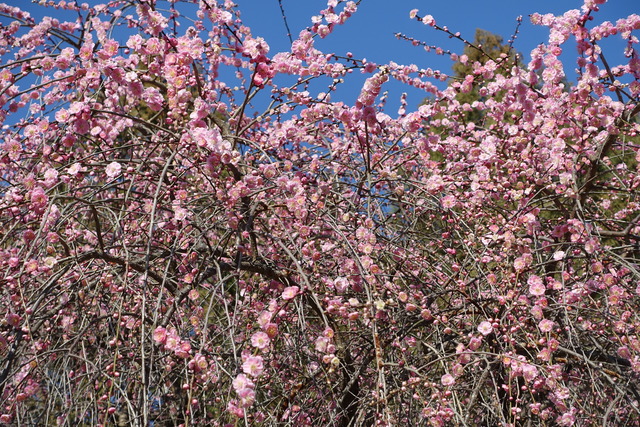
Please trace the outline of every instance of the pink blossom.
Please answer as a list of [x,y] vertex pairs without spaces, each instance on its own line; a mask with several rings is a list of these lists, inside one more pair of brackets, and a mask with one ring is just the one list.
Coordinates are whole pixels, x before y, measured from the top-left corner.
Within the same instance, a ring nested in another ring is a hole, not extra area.
[[525,254],[515,259],[514,264],[514,269],[519,272],[523,271],[526,268],[531,264],[532,258],[530,254]]
[[278,333],[278,326],[276,323],[268,322],[270,323],[266,323],[263,327],[263,329],[267,334],[270,339],[271,339],[275,338]]
[[154,111],[159,111],[163,108],[164,99],[161,93],[158,88],[154,87],[145,88],[142,94],[142,98],[147,104],[150,109]]
[[56,169],[50,168],[44,173],[45,183],[46,186],[49,187],[53,186],[56,183],[58,179],[58,172]]
[[31,259],[26,262],[25,261],[24,269],[26,273],[36,273],[38,270],[39,265],[37,260],[35,259]]
[[257,348],[261,350],[268,348],[270,341],[269,335],[266,333],[261,331],[257,331],[251,338],[251,342],[252,346]]
[[454,207],[455,207],[456,201],[455,197],[451,195],[447,195],[440,200],[441,204],[444,209],[450,209]]
[[17,314],[13,313],[7,313],[5,317],[6,322],[11,326],[15,327],[19,326],[22,320],[21,316]]
[[165,349],[170,351],[174,351],[178,346],[180,343],[180,339],[175,332],[176,331],[169,331],[166,336],[165,343]]
[[543,320],[539,322],[538,326],[542,332],[550,332],[552,329],[554,325],[554,322],[550,320],[546,319],[543,319]]
[[529,292],[531,295],[538,296],[544,295],[546,289],[544,284],[542,280],[539,276],[535,275],[531,275],[527,282],[529,286]]
[[538,375],[538,370],[534,365],[528,364],[523,364],[521,368],[523,376],[527,382],[530,382],[534,380]]
[[455,382],[455,378],[450,374],[446,374],[441,377],[441,383],[445,386],[449,386],[454,384]]
[[437,25],[436,24],[435,20],[432,15],[425,15],[422,19],[422,23],[426,25],[433,26]]
[[252,58],[256,58],[260,55],[266,55],[269,51],[269,46],[266,42],[261,36],[256,38],[250,38],[244,41],[244,52]]
[[253,388],[244,388],[242,389],[241,389],[236,392],[240,400],[240,404],[243,408],[247,408],[254,404],[255,398],[255,392]]
[[240,403],[235,399],[233,399],[228,402],[227,407],[227,411],[234,416],[238,418],[240,418],[244,417],[244,411],[240,406],[239,408]]
[[335,287],[337,292],[342,293],[346,292],[349,288],[349,280],[343,277],[339,277],[334,280],[334,285]]
[[120,175],[122,167],[120,163],[113,161],[115,162],[112,162],[106,167],[105,171],[106,173],[109,178],[114,178]]
[[291,287],[286,287],[282,293],[282,298],[285,300],[289,300],[294,298],[297,294],[299,290],[299,287],[295,286],[289,286]]
[[557,425],[562,426],[572,426],[574,425],[576,420],[575,415],[571,412],[567,412],[558,417],[556,420]]
[[188,216],[189,212],[184,208],[180,207],[175,207],[174,210],[174,219],[177,221],[181,221],[185,220]]
[[232,383],[234,389],[237,393],[240,390],[247,388],[254,388],[254,383],[244,374],[238,374]]
[[45,206],[48,200],[48,197],[42,187],[35,187],[31,192],[31,201],[33,205],[37,207],[41,207]]
[[260,356],[250,356],[245,361],[242,366],[243,372],[252,376],[253,377],[257,377],[262,374],[264,369],[263,362],[263,358]]
[[72,176],[75,176],[83,170],[82,166],[78,163],[74,163],[74,164],[70,166],[67,170],[67,173]]
[[194,370],[198,372],[200,372],[206,370],[208,366],[208,364],[207,360],[203,354],[197,353],[194,357],[190,362],[189,367]]
[[478,331],[483,335],[488,335],[493,331],[493,327],[491,323],[487,321],[482,321],[478,326]]
[[544,313],[542,308],[539,304],[535,304],[530,310],[531,314],[535,320],[542,320]]
[[474,351],[478,349],[481,346],[482,342],[481,338],[475,337],[474,337],[470,339],[468,346],[469,350]]
[[189,341],[180,341],[179,345],[174,349],[174,353],[179,357],[181,358],[185,358],[189,357],[191,350],[191,345]]
[[12,139],[8,140],[10,141],[5,142],[2,146],[3,151],[9,154],[9,158],[16,161],[19,157],[23,149],[19,141]]
[[323,353],[326,352],[327,347],[330,341],[325,337],[319,337],[314,341],[316,351]]

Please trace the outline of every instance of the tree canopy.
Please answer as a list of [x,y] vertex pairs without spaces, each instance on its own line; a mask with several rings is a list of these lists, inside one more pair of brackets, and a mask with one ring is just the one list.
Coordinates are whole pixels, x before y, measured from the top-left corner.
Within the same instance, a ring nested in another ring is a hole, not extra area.
[[[18,425],[326,425],[330,426],[415,425],[633,425],[640,422],[640,359],[639,140],[640,59],[637,49],[640,16],[634,14],[611,23],[597,20],[601,0],[586,0],[581,8],[557,16],[533,14],[531,21],[549,28],[549,41],[535,48],[526,62],[515,64],[498,37],[468,47],[464,81],[440,90],[441,73],[409,64],[376,64],[339,52],[321,52],[315,44],[356,13],[360,2],[331,0],[287,51],[273,52],[266,40],[251,33],[233,2],[191,1],[184,17],[173,2],[135,0],[91,7],[66,0],[51,6],[74,13],[74,22],[45,17],[39,23],[18,7],[0,4],[0,119],[4,125],[0,141],[0,423]],[[426,104],[394,114],[385,110],[379,96],[391,78],[432,96]],[[367,76],[355,103],[338,102],[335,95],[356,72]],[[578,82],[566,88],[562,49],[577,52]],[[612,37],[622,42],[620,63],[609,63],[600,41]],[[412,10],[409,17],[440,32],[434,17]],[[503,60],[472,56],[494,43]],[[479,97],[471,104],[459,96],[476,90]],[[470,121],[467,114],[475,108],[484,120]]]
[[[508,74],[513,66],[517,64],[518,55],[510,44],[504,44],[502,36],[477,28],[475,34],[473,42],[465,45],[463,52],[452,66],[454,73],[452,77],[452,82],[458,82],[461,91],[456,98],[461,104],[472,104],[476,101],[484,101],[487,97],[480,94],[480,89],[486,86],[482,74],[474,72],[486,67],[488,62],[495,69],[495,73],[502,75]],[[474,109],[467,113],[467,120],[477,122],[483,117],[480,109]]]

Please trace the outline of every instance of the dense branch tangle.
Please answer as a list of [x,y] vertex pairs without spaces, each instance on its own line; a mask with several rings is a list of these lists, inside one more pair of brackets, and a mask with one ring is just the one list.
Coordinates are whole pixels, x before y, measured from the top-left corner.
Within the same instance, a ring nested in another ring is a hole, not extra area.
[[[638,321],[638,98],[637,61],[613,68],[599,56],[595,41],[619,33],[628,40],[640,24],[634,17],[584,32],[596,5],[555,18],[532,16],[554,33],[549,43],[534,50],[526,68],[502,57],[470,65],[470,75],[443,91],[426,79],[443,74],[393,63],[381,66],[347,56],[322,54],[313,44],[355,13],[356,3],[330,1],[317,20],[294,41],[290,52],[270,53],[267,43],[242,25],[236,8],[202,1],[195,25],[180,15],[180,1],[169,17],[149,1],[76,11],[80,27],[49,20],[37,24],[12,7],[3,8],[2,99],[6,124],[1,153],[0,251],[2,290],[0,337],[0,422],[30,425],[148,425],[235,424],[360,426],[365,425],[522,425],[632,423],[639,421],[637,381],[639,361]],[[397,79],[433,95],[416,110],[393,117],[375,102],[388,79]],[[565,88],[557,32],[579,39],[581,75],[576,86]],[[364,71],[368,77],[354,106],[334,100],[350,70]],[[112,40],[120,23],[140,32],[121,41]],[[482,101],[469,105],[460,94],[477,89]],[[453,35],[426,16],[420,21]],[[471,122],[470,111],[483,112]]]

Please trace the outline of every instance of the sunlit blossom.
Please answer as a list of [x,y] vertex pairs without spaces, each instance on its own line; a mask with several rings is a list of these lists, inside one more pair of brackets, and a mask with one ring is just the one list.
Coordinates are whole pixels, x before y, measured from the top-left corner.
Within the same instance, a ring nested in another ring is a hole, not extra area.
[[163,344],[166,342],[167,334],[167,330],[163,327],[158,327],[154,330],[153,337],[155,342],[159,344]]
[[260,375],[264,370],[263,359],[261,356],[250,356],[245,361],[242,366],[243,372],[252,376],[252,377],[256,377]]
[[441,377],[441,383],[445,386],[449,386],[454,384],[455,382],[455,377],[450,374],[446,374]]
[[289,300],[294,298],[297,294],[299,290],[299,287],[295,286],[291,286],[284,289],[283,293],[282,291],[282,296],[283,300]]
[[[391,425],[509,423],[568,425],[617,423],[638,424],[629,377],[640,368],[638,256],[634,243],[638,234],[640,60],[637,50],[640,15],[621,16],[603,0],[585,0],[567,12],[530,15],[548,33],[522,61],[510,42],[477,39],[447,47],[438,39],[468,37],[464,29],[436,25],[437,10],[410,10],[407,31],[396,44],[413,50],[415,55],[362,57],[364,50],[349,52],[341,27],[363,3],[390,16],[394,3],[326,0],[306,22],[294,22],[286,1],[274,10],[294,29],[285,48],[265,31],[250,27],[242,2],[171,0],[156,8],[153,1],[88,3],[58,0],[33,2],[33,18],[18,7],[0,4],[0,216],[2,220],[0,254],[0,353],[4,358],[2,424],[13,425],[54,407],[93,408],[88,412],[60,411],[50,420],[61,425],[86,422],[153,419],[159,423],[324,425],[335,421],[350,425],[376,420]],[[454,65],[441,70],[428,67],[430,54],[443,55]],[[380,28],[364,7],[360,19],[372,34]]]
[[546,319],[543,319],[543,320],[539,322],[538,326],[542,332],[550,332],[552,329],[554,325],[554,322],[550,320]]
[[478,326],[478,331],[483,335],[488,335],[493,332],[493,327],[491,323],[487,321],[482,321]]
[[254,383],[244,374],[238,374],[232,383],[234,390],[238,391],[247,388],[254,388]]
[[268,334],[264,332],[260,331],[259,331],[255,333],[254,333],[251,338],[251,342],[252,346],[262,350],[267,348],[268,347],[270,343],[270,339]]
[[529,285],[529,292],[531,295],[538,296],[544,295],[546,289],[544,284],[542,280],[539,276],[535,275],[531,275],[526,283]]

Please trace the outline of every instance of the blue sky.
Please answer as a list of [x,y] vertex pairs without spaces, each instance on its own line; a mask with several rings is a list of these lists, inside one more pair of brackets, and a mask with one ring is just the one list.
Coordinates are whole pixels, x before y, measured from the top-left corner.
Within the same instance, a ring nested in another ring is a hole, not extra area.
[[[547,41],[548,31],[546,27],[535,26],[530,23],[529,15],[535,12],[561,14],[570,9],[578,9],[583,5],[581,0],[543,0],[533,1],[511,0],[363,0],[357,13],[343,26],[338,28],[327,38],[316,43],[322,51],[337,53],[353,52],[355,58],[365,58],[378,64],[392,61],[405,64],[414,63],[422,68],[438,69],[445,73],[451,72],[452,61],[447,57],[425,52],[423,48],[413,46],[407,41],[398,40],[393,34],[400,32],[430,44],[461,53],[464,46],[461,42],[409,18],[409,10],[418,9],[420,15],[432,14],[439,26],[446,26],[453,32],[460,32],[463,37],[472,41],[477,27],[503,36],[505,41],[511,37],[516,27],[516,18],[521,15],[523,19],[514,47],[528,61],[530,51],[539,44]],[[288,49],[289,41],[277,0],[235,0],[242,12],[243,21],[252,28],[253,34],[264,37],[270,44],[273,52]],[[326,7],[326,0],[281,0],[293,37],[311,23],[310,18]],[[640,13],[640,2],[636,0],[609,0],[595,16],[594,23],[608,20],[614,22],[633,13]],[[424,95],[398,84],[389,83],[390,106],[395,107],[397,98],[403,90],[409,93],[408,106],[419,104]],[[569,64],[566,68],[569,80],[575,79],[573,72],[575,61],[573,46],[569,43],[564,56]],[[357,87],[353,87],[345,100],[351,101],[357,97]],[[618,43],[616,55],[621,52],[622,43]]]
[[[462,32],[462,36],[472,40],[476,27],[502,35],[505,40],[509,39],[515,29],[517,16],[524,16],[520,33],[515,45],[518,51],[527,54],[538,44],[546,41],[547,33],[545,27],[533,26],[527,17],[533,12],[560,14],[569,9],[579,9],[582,4],[580,0],[532,1],[510,0],[460,0],[456,1],[410,0],[363,0],[358,11],[345,26],[339,28],[328,38],[317,44],[327,46],[327,50],[352,51],[355,57],[366,57],[376,62],[383,63],[393,59],[397,62],[416,62],[418,66],[437,68],[430,64],[439,61],[433,54],[429,55],[394,37],[394,33],[401,32],[431,44],[436,44],[454,50],[462,50],[460,41],[451,40],[444,34],[409,19],[409,10],[418,9],[421,15],[431,14],[439,25],[448,26],[450,30]],[[289,43],[277,0],[236,0],[245,23],[250,26],[255,34],[264,36],[276,50],[286,49]],[[326,0],[281,0],[294,36],[310,24],[310,17],[326,6]],[[610,0],[596,15],[596,21],[615,20],[633,13],[640,13],[640,3],[636,0]],[[449,66],[448,61],[441,61],[445,66]]]
[[[523,21],[514,47],[527,61],[531,50],[540,43],[546,42],[548,33],[546,28],[532,25],[527,17],[533,12],[559,14],[570,9],[579,9],[582,4],[581,0],[543,0],[533,1],[511,0],[459,0],[455,1],[411,0],[363,0],[357,13],[343,26],[339,27],[328,38],[317,41],[316,46],[327,53],[344,54],[351,51],[358,60],[364,58],[380,64],[392,61],[403,64],[414,63],[422,68],[438,69],[445,73],[451,72],[451,62],[447,57],[425,52],[422,48],[413,46],[407,41],[398,40],[393,34],[400,32],[429,44],[460,53],[464,46],[460,41],[449,39],[447,35],[409,18],[409,10],[416,8],[421,15],[431,14],[439,25],[446,26],[454,32],[459,31],[463,37],[472,40],[477,27],[502,35],[505,41],[510,38],[516,27],[516,18],[522,15]],[[251,27],[254,35],[264,37],[271,47],[271,53],[289,49],[290,44],[278,0],[235,0],[241,10],[244,23]],[[311,25],[311,17],[326,7],[326,0],[281,0],[293,38],[303,29]],[[595,24],[607,20],[614,21],[633,13],[640,13],[640,4],[638,0],[609,0],[595,16]],[[399,95],[404,91],[409,93],[408,102],[410,107],[418,104],[425,95],[397,83],[390,82],[384,87],[390,91],[389,104],[390,112],[397,108]],[[358,76],[351,76],[339,93],[345,102],[353,103],[358,95],[363,79]],[[56,14],[55,9],[45,9],[33,4],[28,0],[5,0],[6,3],[24,8],[37,18],[47,14]],[[572,71],[574,67],[573,46],[569,42],[564,55],[569,80],[576,79]],[[617,43],[617,52],[609,52],[609,63],[615,63],[620,57],[622,43]],[[84,0],[91,4],[102,3],[94,0]]]

